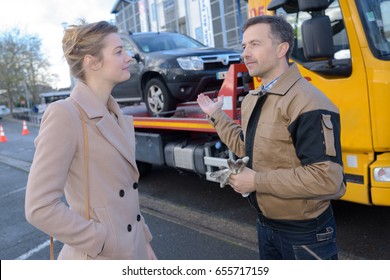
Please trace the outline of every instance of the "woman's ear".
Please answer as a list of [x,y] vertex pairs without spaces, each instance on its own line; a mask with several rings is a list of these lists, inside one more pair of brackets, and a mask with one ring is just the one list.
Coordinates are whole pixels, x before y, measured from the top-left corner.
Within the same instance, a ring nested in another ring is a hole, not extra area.
[[100,64],[99,60],[95,57],[90,55],[86,55],[84,58],[84,63],[87,68],[93,71],[95,71],[99,70],[100,66]]

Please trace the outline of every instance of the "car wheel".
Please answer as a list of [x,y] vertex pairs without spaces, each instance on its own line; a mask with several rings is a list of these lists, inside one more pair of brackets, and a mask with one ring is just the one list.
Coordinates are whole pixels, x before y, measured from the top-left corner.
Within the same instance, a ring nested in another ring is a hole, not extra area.
[[148,111],[151,115],[158,116],[168,117],[174,114],[173,112],[176,108],[176,102],[170,93],[168,89],[162,80],[158,78],[154,78],[147,82],[144,91],[144,100],[146,104]]

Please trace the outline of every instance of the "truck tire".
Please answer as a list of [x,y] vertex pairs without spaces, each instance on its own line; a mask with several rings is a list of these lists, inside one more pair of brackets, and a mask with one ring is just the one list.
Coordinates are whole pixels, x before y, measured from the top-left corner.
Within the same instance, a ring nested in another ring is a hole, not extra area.
[[167,117],[171,116],[175,113],[173,112],[176,108],[176,101],[170,93],[168,89],[162,80],[158,78],[154,78],[147,82],[144,91],[144,100],[148,111],[152,116],[156,116]]

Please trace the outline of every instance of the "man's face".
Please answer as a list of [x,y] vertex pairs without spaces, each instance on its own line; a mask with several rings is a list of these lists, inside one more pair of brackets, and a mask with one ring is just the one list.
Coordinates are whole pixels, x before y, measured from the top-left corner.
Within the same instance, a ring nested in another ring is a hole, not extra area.
[[246,29],[243,35],[243,39],[242,43],[243,51],[242,56],[249,73],[253,77],[260,77],[263,79],[268,77],[266,76],[272,76],[272,72],[277,66],[279,62],[279,59],[277,55],[277,47],[271,38],[270,33],[270,25],[262,23],[260,24],[256,24],[251,26]]

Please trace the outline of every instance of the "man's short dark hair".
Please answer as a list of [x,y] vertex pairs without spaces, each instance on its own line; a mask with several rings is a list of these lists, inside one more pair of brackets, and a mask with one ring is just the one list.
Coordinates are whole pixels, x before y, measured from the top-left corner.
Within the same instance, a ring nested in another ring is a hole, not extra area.
[[294,45],[294,31],[291,25],[286,21],[284,17],[280,16],[263,15],[250,18],[248,20],[243,26],[242,31],[245,32],[247,28],[253,25],[258,24],[262,24],[262,23],[270,25],[271,38],[274,42],[278,44],[286,41],[289,45],[289,49],[286,55],[287,60],[289,59],[293,49]]

